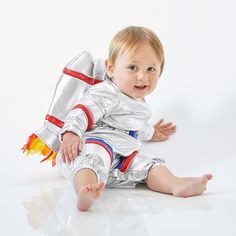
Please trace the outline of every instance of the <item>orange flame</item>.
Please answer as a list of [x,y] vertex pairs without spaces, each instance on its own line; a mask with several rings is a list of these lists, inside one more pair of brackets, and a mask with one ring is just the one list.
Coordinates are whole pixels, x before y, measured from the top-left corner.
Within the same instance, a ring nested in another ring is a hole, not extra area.
[[27,152],[26,155],[27,156],[36,154],[45,156],[45,158],[40,162],[47,161],[52,161],[52,166],[55,166],[56,164],[56,157],[57,153],[50,149],[37,135],[33,134],[29,136],[29,137],[26,144],[22,147],[23,153]]

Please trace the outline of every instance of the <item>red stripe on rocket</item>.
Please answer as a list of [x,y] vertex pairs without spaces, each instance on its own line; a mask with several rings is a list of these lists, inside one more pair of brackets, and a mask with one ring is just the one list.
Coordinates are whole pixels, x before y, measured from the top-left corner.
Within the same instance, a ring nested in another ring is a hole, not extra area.
[[[63,70],[63,72],[58,81],[56,87],[50,107],[45,119],[44,126],[36,132],[34,134],[38,137],[54,152],[58,152],[60,147],[59,134],[62,127],[65,119],[68,113],[76,106],[86,90],[93,85],[104,80],[105,68],[104,60],[100,59],[94,60],[89,52],[84,51],[74,58],[67,64]],[[28,146],[26,144],[24,147]]]

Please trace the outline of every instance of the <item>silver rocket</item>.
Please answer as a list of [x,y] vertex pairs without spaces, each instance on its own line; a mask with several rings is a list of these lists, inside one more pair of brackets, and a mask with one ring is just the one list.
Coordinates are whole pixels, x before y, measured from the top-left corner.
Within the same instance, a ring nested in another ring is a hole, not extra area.
[[[59,133],[64,124],[64,121],[67,115],[73,108],[81,98],[86,90],[93,85],[103,81],[105,73],[105,66],[104,59],[93,59],[92,55],[87,51],[83,51],[69,62],[65,67],[57,83],[51,104],[45,119],[43,127],[41,128],[30,136],[27,141],[23,148],[23,152],[27,151],[27,155],[30,154],[36,153],[46,156],[42,161],[47,160],[51,160],[55,161],[55,157],[60,148]],[[55,165],[54,161],[52,165]]]

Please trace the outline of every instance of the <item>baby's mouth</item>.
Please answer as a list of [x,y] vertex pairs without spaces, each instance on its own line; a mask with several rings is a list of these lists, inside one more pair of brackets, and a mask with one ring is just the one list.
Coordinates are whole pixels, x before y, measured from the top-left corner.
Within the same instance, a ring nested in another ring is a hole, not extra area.
[[142,91],[146,89],[148,87],[146,85],[142,85],[140,86],[135,86],[135,90],[136,89],[140,91]]

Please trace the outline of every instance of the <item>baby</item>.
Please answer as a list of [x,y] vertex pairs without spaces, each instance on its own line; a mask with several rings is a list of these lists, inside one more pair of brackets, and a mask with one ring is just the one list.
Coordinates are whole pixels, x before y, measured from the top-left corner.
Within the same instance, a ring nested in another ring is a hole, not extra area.
[[79,210],[86,211],[90,208],[94,201],[101,196],[104,187],[132,187],[140,183],[145,183],[150,190],[173,195],[179,197],[188,197],[202,194],[205,190],[208,180],[212,179],[212,174],[206,174],[199,177],[178,177],[172,174],[166,166],[164,160],[152,155],[140,152],[141,141],[165,141],[176,131],[176,127],[171,122],[165,123],[163,119],[153,126],[148,123],[151,115],[150,108],[145,101],[145,97],[154,91],[164,68],[164,54],[162,45],[156,34],[148,28],[130,26],[117,33],[111,42],[109,50],[109,58],[105,61],[106,73],[104,81],[88,89],[81,100],[67,116],[61,132],[61,150],[57,158],[57,162],[61,167],[65,174],[72,179],[78,198],[77,206]]

